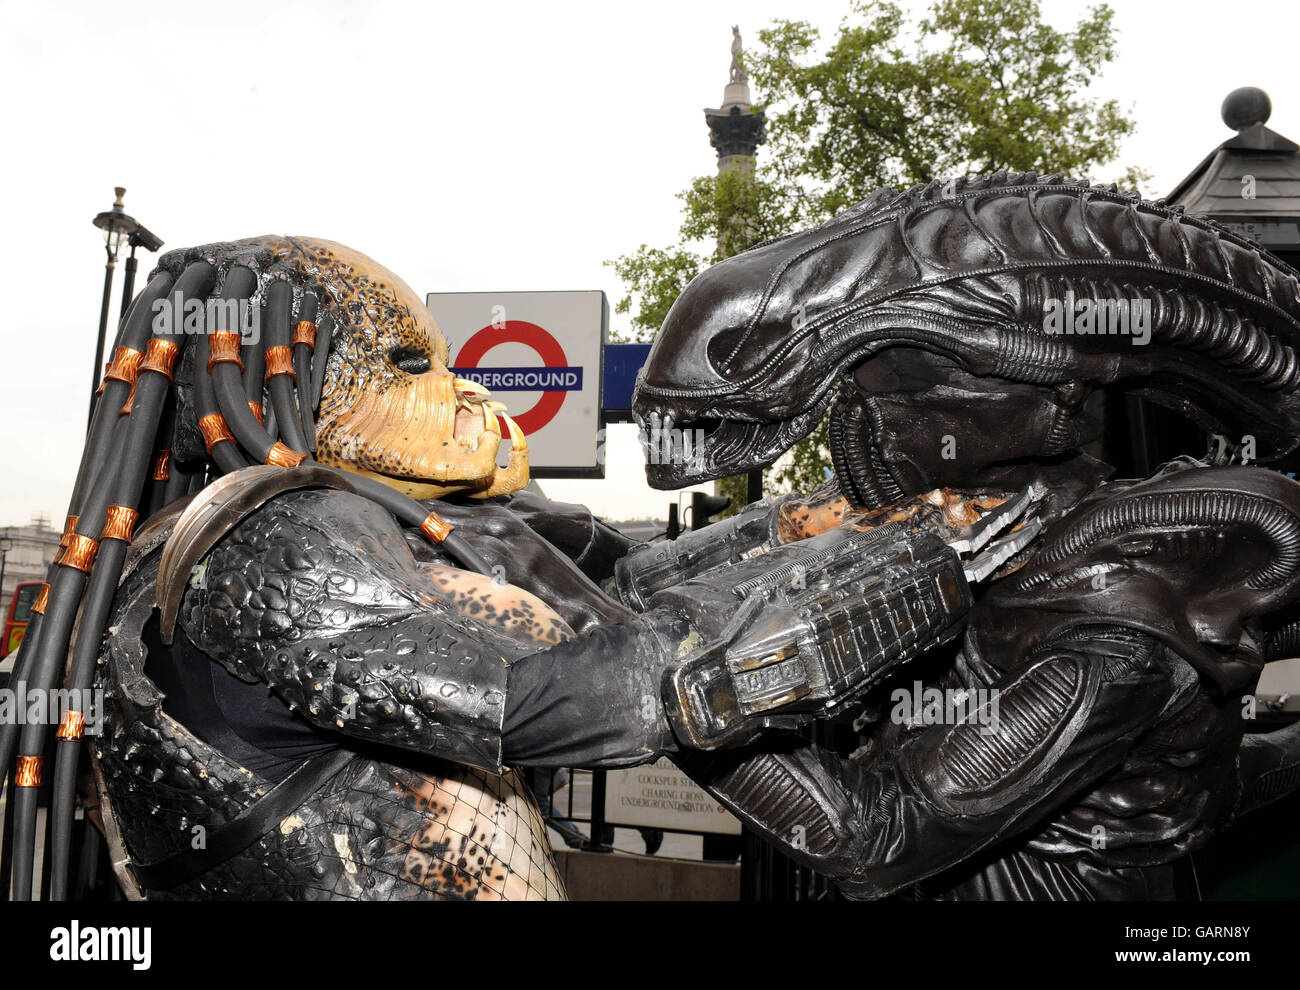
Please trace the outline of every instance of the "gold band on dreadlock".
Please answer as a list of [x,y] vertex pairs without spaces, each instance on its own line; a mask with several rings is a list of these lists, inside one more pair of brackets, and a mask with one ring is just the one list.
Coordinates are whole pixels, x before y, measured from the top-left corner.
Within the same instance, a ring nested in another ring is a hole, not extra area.
[[75,530],[79,516],[75,514],[69,514],[66,518],[64,528],[59,543],[59,548],[55,556],[55,562],[58,563],[66,551],[72,536]]
[[277,440],[272,446],[266,457],[265,464],[284,467],[296,467],[308,456],[302,452],[296,451]]
[[17,759],[14,782],[17,787],[39,787],[42,782],[43,758],[39,756],[31,756],[19,755]]
[[91,570],[99,548],[99,541],[80,534],[73,534],[69,542],[69,546],[59,562],[60,566],[74,568],[89,574]]
[[296,379],[296,375],[292,363],[292,354],[289,346],[274,346],[265,349],[266,369],[264,380],[268,381],[274,376],[286,374]]
[[442,543],[454,528],[435,512],[430,512],[421,524],[420,529],[435,543]]
[[241,334],[230,331],[218,331],[210,334],[210,354],[206,369],[210,374],[215,365],[222,363],[234,363],[242,373],[243,365],[241,354]]
[[144,353],[131,347],[118,347],[115,351],[113,359],[108,363],[104,376],[104,380],[118,380],[123,381],[133,386],[136,382],[139,368]]
[[317,331],[316,322],[308,320],[299,320],[295,325],[292,340],[292,345],[305,344],[314,351]]
[[130,542],[139,514],[137,510],[123,505],[109,505],[106,510],[106,521],[101,536],[101,541],[108,539],[116,539],[126,543]]
[[173,369],[180,347],[174,342],[164,338],[154,337],[148,342],[144,359],[141,363],[139,371],[152,371],[162,374],[170,381],[173,377]]
[[58,730],[56,734],[56,739],[75,741],[81,739],[84,733],[85,717],[84,712],[69,710],[64,713]]
[[219,412],[209,414],[201,417],[198,424],[205,441],[206,452],[210,455],[215,445],[225,440],[235,444],[235,438],[229,429],[223,416]]

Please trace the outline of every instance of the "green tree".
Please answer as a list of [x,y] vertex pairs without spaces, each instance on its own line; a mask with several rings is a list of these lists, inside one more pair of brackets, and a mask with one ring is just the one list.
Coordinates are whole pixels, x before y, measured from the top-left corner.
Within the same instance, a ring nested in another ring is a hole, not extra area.
[[[754,170],[697,178],[681,194],[682,220],[677,243],[668,248],[642,247],[611,262],[626,291],[615,310],[631,320],[630,339],[651,340],[680,291],[704,268],[763,240],[822,222],[883,186],[905,187],[946,177],[1004,169],[1096,177],[1097,170],[1116,159],[1120,141],[1136,127],[1116,102],[1089,97],[1085,91],[1117,53],[1112,10],[1104,4],[1092,8],[1072,30],[1061,31],[1043,22],[1038,0],[935,0],[927,14],[912,21],[890,0],[855,1],[827,49],[822,49],[820,31],[805,21],[778,20],[761,32],[745,64],[766,115],[768,139]],[[822,482],[830,465],[825,423],[780,460],[765,480],[765,491],[810,490]],[[1143,170],[1128,168],[1115,181],[1132,189],[1150,178]],[[730,479],[719,488],[743,504],[743,486]]]

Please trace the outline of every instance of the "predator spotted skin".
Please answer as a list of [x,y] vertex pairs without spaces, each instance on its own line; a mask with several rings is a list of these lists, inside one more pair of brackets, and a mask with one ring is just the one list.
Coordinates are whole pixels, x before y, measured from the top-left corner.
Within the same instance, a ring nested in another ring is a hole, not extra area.
[[[748,532],[768,518],[774,540],[807,539],[826,529],[936,524],[1022,490],[1033,494],[1033,522],[1045,531],[1004,563],[990,588],[978,591],[959,650],[937,653],[895,681],[999,700],[955,720],[891,717],[884,687],[858,718],[866,743],[849,758],[796,736],[767,736],[745,752],[678,755],[679,762],[766,839],[859,898],[904,893],[951,899],[1074,899],[1174,897],[1178,862],[1239,816],[1300,786],[1300,727],[1247,735],[1242,702],[1279,646],[1297,640],[1285,612],[1300,593],[1300,486],[1274,471],[1181,459],[1144,482],[1108,481],[1107,403],[1124,391],[1167,406],[1221,437],[1221,462],[1253,442],[1258,460],[1282,464],[1300,442],[1300,285],[1295,272],[1242,237],[1162,204],[1058,177],[1001,174],[882,192],[819,227],[760,245],[705,272],[680,296],[664,323],[633,401],[646,443],[655,448],[681,431],[705,434],[691,458],[663,459],[646,469],[653,485],[672,488],[768,464],[816,426],[828,408],[835,481],[820,492],[746,512]],[[1132,301],[1150,305],[1149,335],[1051,332],[1053,300]]]

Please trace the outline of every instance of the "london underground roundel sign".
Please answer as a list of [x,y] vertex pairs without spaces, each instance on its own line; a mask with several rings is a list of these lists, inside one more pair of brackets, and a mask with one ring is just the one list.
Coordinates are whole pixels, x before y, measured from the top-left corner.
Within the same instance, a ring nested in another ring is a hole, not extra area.
[[[478,382],[494,393],[513,391],[542,391],[542,397],[528,410],[511,411],[511,415],[526,435],[536,433],[550,423],[561,409],[569,392],[582,389],[583,367],[570,367],[561,344],[543,327],[521,320],[507,320],[500,324],[483,327],[467,340],[457,356],[452,370],[458,375]],[[534,350],[542,360],[542,367],[482,367],[481,362],[490,349],[503,343],[517,343]]]
[[483,384],[507,409],[528,438],[530,468],[537,477],[603,477],[603,459],[600,455],[601,391],[608,304],[599,290],[489,293],[430,293],[426,304],[452,348],[451,370],[459,376]]

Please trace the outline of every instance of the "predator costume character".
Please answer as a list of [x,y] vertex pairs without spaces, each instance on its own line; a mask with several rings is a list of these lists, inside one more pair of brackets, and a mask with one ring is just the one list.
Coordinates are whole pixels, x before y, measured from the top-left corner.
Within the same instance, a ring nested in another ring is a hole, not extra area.
[[[693,458],[660,458],[647,469],[652,483],[665,488],[730,475],[770,462],[829,414],[835,482],[811,497],[752,507],[733,526],[739,535],[759,517],[799,538],[844,525],[866,532],[947,524],[969,507],[956,493],[1030,499],[990,585],[978,592],[958,649],[935,652],[900,679],[987,699],[953,724],[885,717],[888,701],[862,712],[867,743],[848,757],[792,734],[770,733],[746,750],[680,754],[682,764],[763,837],[859,898],[897,894],[956,899],[1164,898],[1176,894],[1176,863],[1236,817],[1300,787],[1300,726],[1246,735],[1249,696],[1267,659],[1294,654],[1296,627],[1285,612],[1300,591],[1300,486],[1276,470],[1228,464],[1253,446],[1259,461],[1287,467],[1300,439],[1300,285],[1296,273],[1250,241],[1177,209],[1059,177],[1000,173],[905,191],[884,190],[819,227],[760,245],[705,272],[677,299],[654,346],[633,406],[651,448],[694,435]],[[1218,437],[1211,461],[1177,459],[1143,481],[1108,480],[1108,406],[1126,391],[1173,408]],[[624,563],[656,587],[680,582],[648,548]],[[757,665],[777,681],[798,645],[773,639]],[[1147,327],[1110,320],[1126,302],[1150,306]],[[1048,318],[1063,300],[1077,321],[1067,329]]]
[[[24,900],[33,891],[36,796],[47,758],[54,762],[48,888],[55,900],[68,896],[70,838],[81,757],[91,750],[94,815],[103,825],[119,880],[130,896],[154,899],[560,898],[564,895],[536,803],[511,768],[522,766],[632,766],[693,743],[700,708],[672,678],[731,618],[800,636],[807,667],[825,666],[793,709],[770,703],[756,718],[728,712],[729,739],[743,744],[776,718],[791,726],[844,703],[880,672],[955,634],[970,598],[956,553],[935,536],[887,542],[845,528],[822,535],[819,552],[834,565],[795,611],[783,595],[737,600],[726,567],[664,601],[629,607],[601,589],[632,544],[579,508],[556,505],[527,492],[526,439],[486,390],[447,371],[447,346],[419,298],[393,274],[344,246],[312,239],[263,238],[168,253],[123,320],[94,414],[60,552],[28,632],[14,680],[35,688],[103,689],[102,733],[82,739],[87,712],[70,710],[53,741],[43,725],[3,726],[0,759],[11,770],[12,896]],[[867,652],[851,645],[855,618],[885,609],[915,616],[917,626]],[[745,574],[778,591],[794,560],[773,536]],[[496,462],[504,425],[513,440],[505,466]],[[899,581],[879,580],[886,562]]]

